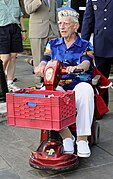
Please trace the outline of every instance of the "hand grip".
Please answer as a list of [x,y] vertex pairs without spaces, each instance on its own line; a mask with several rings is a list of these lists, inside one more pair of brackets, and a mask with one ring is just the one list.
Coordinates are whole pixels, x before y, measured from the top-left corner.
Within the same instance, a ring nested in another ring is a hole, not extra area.
[[75,73],[80,73],[84,72],[84,69],[76,69],[72,72]]

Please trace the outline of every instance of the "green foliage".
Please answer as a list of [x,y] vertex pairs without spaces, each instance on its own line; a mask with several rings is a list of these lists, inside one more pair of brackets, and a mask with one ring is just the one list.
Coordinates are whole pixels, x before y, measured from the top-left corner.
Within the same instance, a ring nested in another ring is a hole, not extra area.
[[27,31],[27,37],[26,41],[23,41],[23,44],[24,50],[30,50],[31,49],[30,45],[29,32],[29,18],[24,18],[25,27]]

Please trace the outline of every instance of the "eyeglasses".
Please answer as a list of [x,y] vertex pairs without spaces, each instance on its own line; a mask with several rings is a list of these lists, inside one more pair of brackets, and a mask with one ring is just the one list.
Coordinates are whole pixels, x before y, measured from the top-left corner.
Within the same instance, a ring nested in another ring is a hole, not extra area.
[[74,22],[66,22],[58,21],[58,25],[61,26],[62,25],[66,27],[70,27],[74,25]]

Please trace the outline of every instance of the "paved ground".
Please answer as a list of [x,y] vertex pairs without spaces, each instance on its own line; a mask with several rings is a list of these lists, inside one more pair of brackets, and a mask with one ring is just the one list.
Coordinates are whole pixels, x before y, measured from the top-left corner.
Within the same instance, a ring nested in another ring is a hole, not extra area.
[[[110,109],[109,113],[104,116],[99,122],[101,127],[100,141],[98,145],[92,147],[92,154],[90,158],[86,159],[81,159],[79,166],[76,170],[67,173],[55,174],[50,174],[46,172],[34,169],[29,166],[29,158],[31,151],[36,149],[39,143],[40,132],[39,130],[31,129],[20,128],[8,126],[7,121],[7,116],[5,116],[6,110],[4,103],[0,103],[0,160],[0,179],[40,179],[44,178],[51,179],[49,178],[60,179],[68,178],[73,179],[93,179],[97,178],[102,179],[113,179],[113,90],[110,90]],[[17,63],[16,76],[19,81],[15,84],[23,88],[34,85],[34,76],[32,73],[32,67],[28,64],[25,61],[26,56],[19,55],[17,59]],[[111,78],[112,80],[112,75]]]

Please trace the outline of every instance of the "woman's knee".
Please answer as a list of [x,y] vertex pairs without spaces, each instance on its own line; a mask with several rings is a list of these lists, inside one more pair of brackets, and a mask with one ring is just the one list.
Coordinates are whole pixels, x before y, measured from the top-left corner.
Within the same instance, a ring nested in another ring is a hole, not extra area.
[[75,92],[75,94],[78,98],[78,96],[81,97],[86,97],[84,98],[88,97],[89,98],[94,97],[94,91],[92,87],[89,83],[83,82],[79,83],[79,84],[75,86],[74,90]]
[[16,62],[16,58],[17,54],[15,53],[11,53],[11,59],[10,60],[14,62]]

